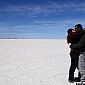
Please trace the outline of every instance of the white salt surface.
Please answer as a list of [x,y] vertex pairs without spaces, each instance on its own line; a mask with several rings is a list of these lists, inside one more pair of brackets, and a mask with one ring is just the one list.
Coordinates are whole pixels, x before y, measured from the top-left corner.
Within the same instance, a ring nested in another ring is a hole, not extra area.
[[67,85],[69,84],[67,80],[68,80],[68,72],[70,63],[69,50],[68,46],[66,42],[66,40],[62,39],[63,40],[59,39],[1,39],[0,42],[0,85]]

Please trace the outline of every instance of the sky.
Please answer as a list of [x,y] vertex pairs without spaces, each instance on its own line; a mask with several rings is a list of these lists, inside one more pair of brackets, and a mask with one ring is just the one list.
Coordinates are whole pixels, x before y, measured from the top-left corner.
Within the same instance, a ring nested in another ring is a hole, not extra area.
[[0,38],[36,38],[40,39],[44,38],[49,39],[47,38],[56,39],[65,39],[67,35],[67,30],[70,28],[75,28],[73,27],[77,24],[82,24],[83,27],[85,27],[85,0],[0,0]]

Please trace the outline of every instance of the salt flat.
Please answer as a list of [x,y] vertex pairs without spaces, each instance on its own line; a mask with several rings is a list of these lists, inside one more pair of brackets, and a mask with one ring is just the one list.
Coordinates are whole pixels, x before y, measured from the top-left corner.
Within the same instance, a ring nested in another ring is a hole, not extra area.
[[67,82],[68,76],[68,72],[70,63],[69,50],[68,46],[65,39],[1,39],[0,42],[0,85],[68,85],[68,80]]

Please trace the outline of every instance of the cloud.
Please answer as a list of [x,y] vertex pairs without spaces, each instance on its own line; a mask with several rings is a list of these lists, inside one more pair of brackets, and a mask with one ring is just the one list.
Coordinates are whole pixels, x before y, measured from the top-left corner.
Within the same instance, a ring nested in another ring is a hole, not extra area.
[[75,3],[60,3],[62,4],[55,2],[57,3],[51,2],[47,3],[49,4],[40,4],[42,5],[37,4],[39,5],[29,4],[15,5],[11,4],[4,6],[0,7],[0,12],[12,13],[25,15],[32,16],[36,16],[34,17],[42,15],[44,16],[53,15],[58,15],[60,12],[60,14],[63,13],[61,14],[66,13],[72,13],[81,12],[79,13],[84,12],[85,12],[85,3],[79,3],[81,4]]
[[[48,27],[48,28],[54,28],[54,27],[62,27],[62,26],[67,26],[68,25],[70,26],[71,25],[71,26],[74,26],[76,24],[80,23],[81,24],[85,26],[85,20],[83,19],[80,20],[80,19],[67,19],[67,20],[62,20],[62,21],[61,20],[34,20],[31,24],[28,23],[28,24],[24,24],[24,25],[15,25],[14,26],[12,25],[11,27],[10,25],[4,23],[2,24],[2,23],[0,23],[0,27],[1,29],[3,28],[5,28],[5,29],[10,29],[13,30],[13,29],[23,30],[23,29],[29,29],[29,30],[36,29],[36,28],[41,29],[45,27],[45,28]],[[1,28],[2,27],[2,28]]]
[[60,20],[56,21],[58,20],[52,21],[53,20],[47,21],[35,21],[33,22],[37,24],[48,25],[52,25],[50,24],[57,25],[61,25],[72,24],[81,23],[82,21],[82,24],[85,24],[85,20],[81,20],[75,19],[77,20],[73,19],[69,19],[71,20],[61,20],[63,21]]
[[[73,19],[75,20],[71,19],[72,20],[68,20],[56,21],[58,20],[54,21],[52,20],[48,21],[50,20],[45,21],[43,20],[44,21],[38,20],[34,20],[34,22],[30,25],[31,24],[20,25],[8,26],[10,27],[6,26],[6,25],[1,28],[0,26],[0,34],[4,36],[9,37],[12,35],[15,37],[23,35],[21,36],[24,37],[26,37],[24,35],[26,35],[28,37],[32,35],[34,36],[32,37],[37,36],[41,37],[40,36],[40,35],[44,36],[45,34],[50,36],[55,35],[53,37],[61,35],[61,31],[63,34],[63,36],[65,36],[68,28],[70,28],[74,27],[75,24],[80,23],[84,26],[85,26],[85,21],[83,20],[77,20]],[[9,36],[6,36],[7,35]]]

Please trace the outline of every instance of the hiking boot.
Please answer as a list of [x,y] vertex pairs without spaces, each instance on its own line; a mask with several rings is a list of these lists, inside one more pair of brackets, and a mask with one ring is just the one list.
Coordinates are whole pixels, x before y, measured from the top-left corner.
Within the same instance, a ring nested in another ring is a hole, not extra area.
[[74,81],[76,82],[80,82],[80,78],[79,77],[75,77]]
[[82,85],[82,83],[81,82],[77,82],[76,85]]
[[85,81],[84,80],[83,85],[85,85]]
[[69,84],[70,83],[74,83],[76,81],[68,79]]
[[85,85],[85,83],[82,84]]

